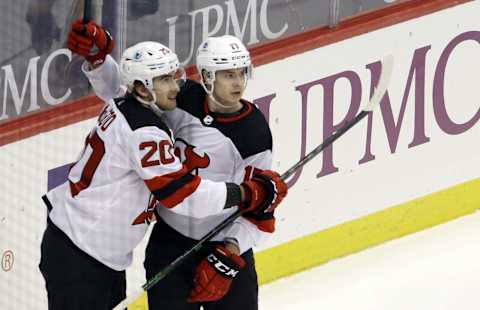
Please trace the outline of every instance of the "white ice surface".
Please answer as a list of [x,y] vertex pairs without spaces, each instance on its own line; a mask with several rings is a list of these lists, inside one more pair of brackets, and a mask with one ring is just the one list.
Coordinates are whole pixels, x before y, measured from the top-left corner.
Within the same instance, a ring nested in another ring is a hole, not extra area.
[[480,212],[398,239],[344,258],[338,259],[318,267],[260,287],[260,310],[280,310],[284,309],[305,310],[424,310],[480,310]]

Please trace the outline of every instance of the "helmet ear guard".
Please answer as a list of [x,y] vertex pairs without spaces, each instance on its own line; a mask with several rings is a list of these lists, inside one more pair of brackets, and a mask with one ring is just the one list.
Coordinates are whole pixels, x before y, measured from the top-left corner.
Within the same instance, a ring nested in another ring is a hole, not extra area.
[[179,88],[180,88],[185,84],[186,80],[186,72],[183,67],[179,67],[175,73],[175,74],[174,78]]
[[211,94],[213,92],[215,77],[215,72],[211,71],[206,70],[208,69],[203,69],[200,75],[201,75],[201,83],[207,93]]
[[215,79],[215,72],[211,71],[206,71],[208,70],[204,69],[203,72],[206,76],[206,80],[209,81],[214,81]]

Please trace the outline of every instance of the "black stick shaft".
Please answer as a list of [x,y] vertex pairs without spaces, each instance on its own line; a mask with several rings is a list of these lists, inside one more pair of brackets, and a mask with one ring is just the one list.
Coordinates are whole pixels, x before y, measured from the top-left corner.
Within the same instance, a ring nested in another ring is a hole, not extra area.
[[332,135],[325,139],[323,143],[318,146],[310,152],[302,159],[284,173],[281,176],[282,180],[285,180],[291,176],[299,169],[314,158],[326,148],[329,146],[346,132],[355,125],[368,115],[369,111],[361,111],[355,118],[348,122],[342,127],[333,133]]
[[143,285],[142,288],[146,291],[156,284],[173,270],[185,260],[189,258],[191,254],[201,249],[204,243],[212,239],[216,235],[224,228],[230,224],[236,219],[241,216],[243,212],[239,210],[237,211],[224,220],[201,239],[191,248],[182,255],[177,258],[170,264]]
[[83,19],[83,23],[86,24],[90,21],[91,17],[91,0],[84,0],[84,6]]

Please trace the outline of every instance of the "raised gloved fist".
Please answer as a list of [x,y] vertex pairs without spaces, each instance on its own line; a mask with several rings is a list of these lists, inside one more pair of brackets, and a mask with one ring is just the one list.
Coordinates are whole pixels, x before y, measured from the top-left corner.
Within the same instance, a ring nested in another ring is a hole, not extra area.
[[206,257],[197,267],[194,280],[194,286],[186,302],[193,303],[211,301],[215,301],[221,299],[229,290],[232,281],[241,269],[245,267],[246,263],[240,256],[228,251],[224,246],[220,245],[215,248],[213,252]]
[[68,35],[67,46],[72,52],[81,55],[89,62],[94,65],[98,65],[104,62],[106,55],[110,53],[114,47],[114,40],[107,30],[91,21],[86,24],[84,24],[82,20],[77,20],[72,24],[72,28]]
[[243,187],[246,197],[244,202],[238,207],[242,210],[246,212],[260,213],[271,212],[278,206],[287,194],[288,190],[286,183],[282,180],[277,172],[269,170],[259,170],[259,172],[255,173],[250,180],[245,181],[240,185]]

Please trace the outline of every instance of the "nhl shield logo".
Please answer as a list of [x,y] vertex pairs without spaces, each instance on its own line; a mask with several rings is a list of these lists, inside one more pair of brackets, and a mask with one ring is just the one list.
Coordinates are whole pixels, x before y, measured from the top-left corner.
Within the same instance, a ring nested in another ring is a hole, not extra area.
[[206,125],[210,125],[212,124],[214,120],[212,116],[208,115],[206,115],[203,120],[203,121]]

